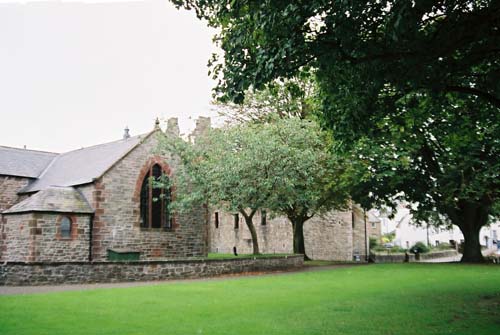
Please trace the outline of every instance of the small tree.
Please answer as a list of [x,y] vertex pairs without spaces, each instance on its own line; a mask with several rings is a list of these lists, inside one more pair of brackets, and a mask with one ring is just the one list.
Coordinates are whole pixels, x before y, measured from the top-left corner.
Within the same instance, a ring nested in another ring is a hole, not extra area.
[[257,234],[252,220],[258,209],[265,209],[281,215],[286,215],[292,223],[294,235],[294,253],[305,253],[303,231],[303,226],[306,221],[315,215],[334,208],[341,208],[346,205],[348,198],[347,193],[342,188],[342,165],[328,150],[328,138],[314,122],[297,119],[281,119],[272,123],[258,124],[245,124],[210,131],[207,136],[199,139],[193,144],[180,140],[166,140],[161,143],[162,150],[172,151],[180,157],[183,163],[176,173],[174,182],[185,186],[177,188],[189,190],[182,194],[177,194],[174,205],[183,209],[199,201],[228,210],[241,213],[252,236],[254,254],[259,254]]
[[176,172],[174,183],[184,186],[178,188],[188,192],[178,192],[173,205],[181,211],[187,209],[194,203],[201,202],[213,207],[218,207],[228,211],[241,213],[251,234],[254,254],[260,254],[256,230],[252,221],[255,214],[260,209],[265,208],[268,200],[279,181],[272,172],[277,162],[273,152],[274,145],[265,130],[256,125],[242,125],[234,127],[210,130],[206,136],[196,139],[195,143],[189,143],[179,139],[167,138],[160,142],[160,150],[175,153],[181,160],[181,166]]
[[267,207],[274,212],[286,216],[291,221],[293,229],[293,239],[294,252],[306,255],[303,230],[305,222],[316,215],[321,214],[333,209],[343,209],[348,205],[349,196],[343,182],[345,170],[343,159],[333,154],[331,150],[332,143],[331,136],[321,130],[315,122],[292,118],[290,119],[281,119],[267,125],[275,142],[274,154],[278,159],[277,165],[274,166],[275,173],[279,180],[272,195],[268,200]]

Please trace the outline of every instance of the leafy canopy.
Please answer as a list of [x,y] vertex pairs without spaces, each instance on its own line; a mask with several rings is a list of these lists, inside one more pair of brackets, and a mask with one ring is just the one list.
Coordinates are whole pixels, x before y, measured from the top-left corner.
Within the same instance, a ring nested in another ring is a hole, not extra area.
[[467,205],[473,203],[492,214],[498,206],[498,174],[500,86],[500,1],[441,1],[437,0],[347,1],[337,0],[275,1],[172,0],[179,6],[195,10],[198,16],[220,30],[215,39],[224,51],[223,59],[212,58],[212,72],[219,80],[216,92],[219,99],[242,102],[247,88],[259,89],[279,78],[293,78],[306,67],[314,68],[322,98],[322,112],[324,124],[331,128],[347,153],[352,153],[352,168],[353,196],[365,204],[394,200],[393,195],[404,194],[410,201],[418,202],[422,216],[436,208],[442,213],[457,218]]
[[248,123],[225,128],[211,130],[206,136],[198,138],[193,144],[179,139],[166,139],[160,146],[166,151],[172,151],[178,155],[183,163],[175,175],[177,194],[176,202],[178,208],[187,208],[194,202],[203,202],[235,212],[245,209],[268,209],[276,213],[285,214],[287,210],[296,209],[309,216],[335,207],[339,208],[344,206],[348,197],[340,176],[344,170],[342,161],[333,156],[328,149],[331,138],[314,122],[298,119],[281,119],[274,122],[262,124]]

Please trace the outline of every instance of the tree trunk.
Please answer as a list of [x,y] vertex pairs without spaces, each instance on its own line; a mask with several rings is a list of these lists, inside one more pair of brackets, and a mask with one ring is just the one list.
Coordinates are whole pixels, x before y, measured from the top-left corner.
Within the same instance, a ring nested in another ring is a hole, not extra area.
[[258,255],[260,254],[258,242],[257,235],[255,227],[253,223],[253,214],[249,216],[244,212],[240,211],[243,215],[245,219],[245,222],[250,232],[252,240],[253,252],[254,255]]
[[460,218],[460,222],[455,224],[459,227],[464,237],[463,254],[461,262],[468,263],[479,263],[485,261],[481,251],[481,249],[479,233],[482,227],[487,224],[489,209],[476,204],[466,203],[459,212]]
[[310,258],[306,255],[305,248],[304,236],[303,232],[303,228],[305,221],[300,219],[294,218],[295,219],[290,219],[292,223],[293,231],[293,252],[297,254],[303,254],[305,260],[309,260]]
[[463,254],[461,262],[468,263],[477,263],[484,262],[484,260],[481,250],[479,235],[480,227],[472,226],[474,227],[470,227],[460,228],[464,236]]

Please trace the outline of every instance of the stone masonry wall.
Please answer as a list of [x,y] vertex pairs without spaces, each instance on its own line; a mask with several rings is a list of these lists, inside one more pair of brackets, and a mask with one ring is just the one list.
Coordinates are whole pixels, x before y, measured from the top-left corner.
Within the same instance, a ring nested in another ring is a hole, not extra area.
[[13,205],[19,202],[19,197],[16,193],[28,184],[30,179],[28,178],[8,176],[0,176],[0,212],[9,208]]
[[35,236],[31,234],[29,226],[30,223],[33,219],[33,214],[27,213],[28,214],[8,215],[4,215],[2,219],[2,239],[3,241],[1,259],[3,261],[23,261],[30,262],[32,255],[32,251],[31,249],[32,241]]
[[80,261],[84,261],[88,260],[90,215],[69,215],[72,222],[71,236],[67,239],[60,236],[59,226],[62,215],[54,213],[26,213],[24,214],[14,214],[4,215],[3,222],[4,245],[3,246],[2,261],[37,262],[52,261],[50,262]]
[[0,265],[0,285],[27,285],[72,284],[108,282],[141,281],[206,277],[249,272],[274,271],[285,271],[300,268],[303,264],[303,258],[300,254],[293,256],[287,256],[264,258],[255,258],[250,257],[234,259],[220,260],[215,259],[193,260],[149,261],[133,262],[63,263],[8,263]]
[[[253,252],[252,242],[250,233],[247,227],[243,216],[239,213],[239,225],[235,230],[234,215],[219,211],[214,211],[211,215],[209,226],[210,246],[210,252],[219,253],[233,253],[233,247],[236,247],[239,254],[249,254]],[[257,212],[253,219],[254,225],[256,229],[260,251],[267,254],[280,253],[292,253],[293,249],[292,230],[290,222],[284,218],[278,218],[271,220],[268,219],[266,225],[261,225],[261,213]],[[215,212],[219,214],[219,223],[218,228],[215,227]]]
[[344,261],[352,261],[353,257],[353,251],[352,216],[351,211],[333,211],[321,216],[316,216],[307,221],[304,227],[305,248],[308,256],[313,259]]
[[[173,229],[169,230],[159,229],[145,229],[140,227],[140,189],[145,174],[153,163],[158,163],[166,168],[173,174],[176,168],[175,162],[169,157],[159,157],[154,155],[160,134],[160,130],[147,138],[144,142],[134,149],[100,178],[95,183],[92,192],[91,204],[95,210],[93,237],[93,261],[106,261],[107,249],[127,249],[141,252],[141,259],[170,258],[202,256],[207,254],[206,238],[205,210],[201,206],[190,213],[182,215],[175,214],[174,219]],[[85,194],[90,190],[83,190]]]
[[[340,212],[333,211],[323,216],[314,217],[306,222],[304,228],[305,248],[307,256],[313,259],[347,261],[353,261],[353,236],[351,211]],[[234,245],[240,254],[247,254],[252,253],[252,245],[250,233],[241,214],[239,216],[239,227],[235,230],[234,223],[234,215],[219,211],[219,224],[217,229],[215,225],[215,212],[211,213],[209,227],[210,252],[221,253],[232,253]],[[293,234],[291,224],[287,218],[282,217],[267,219],[267,225],[262,225],[260,211],[254,215],[253,221],[256,228],[261,253],[293,253]]]

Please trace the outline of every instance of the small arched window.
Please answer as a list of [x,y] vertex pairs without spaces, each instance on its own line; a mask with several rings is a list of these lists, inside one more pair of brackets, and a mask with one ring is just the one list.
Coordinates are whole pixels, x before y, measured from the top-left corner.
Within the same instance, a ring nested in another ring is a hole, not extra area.
[[65,216],[63,216],[60,222],[60,236],[63,238],[69,238],[71,237],[72,223],[71,219],[69,217]]
[[159,165],[155,164],[150,169],[143,180],[141,188],[140,202],[141,224],[141,228],[157,228],[172,229],[172,220],[170,214],[170,208],[171,193],[170,188],[161,186],[155,182],[161,181],[161,185],[168,185],[169,181],[167,176]]

